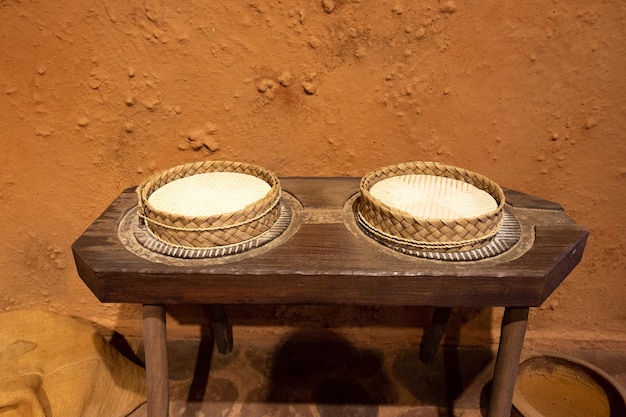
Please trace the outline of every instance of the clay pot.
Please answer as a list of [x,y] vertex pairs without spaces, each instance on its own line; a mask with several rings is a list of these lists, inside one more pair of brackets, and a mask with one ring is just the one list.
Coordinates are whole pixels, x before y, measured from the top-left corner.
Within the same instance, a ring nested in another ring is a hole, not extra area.
[[530,356],[520,364],[514,395],[513,406],[525,417],[621,417],[626,416],[626,403],[624,389],[608,374],[595,366],[580,360],[565,356]]

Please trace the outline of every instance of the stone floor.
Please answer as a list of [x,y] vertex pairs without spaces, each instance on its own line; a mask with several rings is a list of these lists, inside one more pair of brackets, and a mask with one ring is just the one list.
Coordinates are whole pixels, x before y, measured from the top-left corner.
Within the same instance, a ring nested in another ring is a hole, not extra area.
[[[418,348],[364,348],[355,346],[329,329],[310,332],[293,332],[278,348],[236,342],[232,354],[222,355],[216,352],[211,339],[199,341],[170,341],[168,346],[170,358],[170,417],[265,417],[328,417],[335,416],[358,417],[480,417],[486,415],[485,409],[494,362],[492,353],[485,349],[464,349],[446,348],[440,349],[433,364],[427,365],[420,362]],[[597,366],[615,378],[622,388],[626,386],[626,352],[575,351],[558,353],[576,357]],[[134,417],[147,417],[145,404],[130,415]],[[524,356],[535,352],[524,351]],[[512,416],[518,416],[514,409]]]

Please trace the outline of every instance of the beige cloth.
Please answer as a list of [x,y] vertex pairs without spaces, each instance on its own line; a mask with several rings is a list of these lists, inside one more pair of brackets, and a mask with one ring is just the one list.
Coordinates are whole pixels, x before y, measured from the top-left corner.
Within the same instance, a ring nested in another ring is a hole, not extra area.
[[81,320],[41,311],[15,311],[0,313],[0,417],[122,417],[129,414],[145,401],[145,370],[124,357],[102,338],[91,325]]

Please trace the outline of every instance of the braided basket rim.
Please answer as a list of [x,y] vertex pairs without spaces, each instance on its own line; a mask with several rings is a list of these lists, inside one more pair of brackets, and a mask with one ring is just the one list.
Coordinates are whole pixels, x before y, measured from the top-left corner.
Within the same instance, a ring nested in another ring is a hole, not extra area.
[[[408,223],[415,224],[423,228],[438,228],[438,225],[458,221],[466,221],[473,224],[495,221],[490,232],[485,234],[484,239],[486,240],[493,236],[493,230],[500,229],[502,214],[506,200],[502,188],[495,182],[485,176],[469,170],[437,162],[429,162],[417,161],[390,165],[378,168],[362,177],[359,186],[361,197],[361,202],[358,208],[359,214],[363,215],[362,209],[366,204],[389,219],[399,219]],[[474,217],[463,217],[447,219],[431,219],[414,216],[407,212],[388,205],[375,197],[369,191],[371,187],[379,181],[399,175],[432,175],[454,179],[468,183],[490,194],[497,203],[497,207],[491,211]],[[370,224],[371,227],[375,227],[378,231],[395,238],[404,238],[381,228],[376,224]],[[423,173],[427,170],[440,170],[442,174],[435,174]],[[428,240],[414,239],[414,242],[427,242]],[[490,187],[483,187],[480,182],[488,185]],[[461,241],[448,241],[452,243]]]
[[[260,166],[241,162],[222,160],[212,160],[187,163],[157,172],[146,179],[136,188],[140,217],[146,218],[150,221],[156,222],[151,214],[158,214],[166,218],[173,223],[179,222],[188,223],[210,223],[222,228],[235,227],[239,225],[239,219],[245,218],[245,214],[251,212],[258,214],[271,210],[279,202],[281,194],[281,188],[279,179],[274,173]],[[263,180],[270,185],[270,189],[263,198],[249,204],[237,211],[208,216],[187,216],[156,209],[149,201],[149,197],[159,188],[173,181],[190,176],[209,172],[236,172],[255,176]],[[185,230],[194,231],[200,231],[196,228],[190,227]],[[174,174],[171,178],[167,178],[169,174]],[[227,221],[221,220],[227,215]]]

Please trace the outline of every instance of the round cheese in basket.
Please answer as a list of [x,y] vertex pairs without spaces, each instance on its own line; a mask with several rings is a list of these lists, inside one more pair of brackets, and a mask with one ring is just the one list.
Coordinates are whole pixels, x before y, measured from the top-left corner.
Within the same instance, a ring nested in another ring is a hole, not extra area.
[[415,217],[429,219],[450,219],[476,217],[491,212],[497,208],[497,203],[490,194],[468,183],[454,179],[430,175],[402,175],[383,179],[372,186],[370,190],[371,195],[387,205],[406,212]]
[[360,196],[357,212],[358,221],[377,238],[394,244],[423,250],[444,251],[460,251],[478,248],[488,244],[498,232],[502,223],[505,198],[501,188],[496,183],[481,175],[464,169],[433,162],[410,162],[380,168],[363,177],[360,184]]
[[208,173],[198,174],[173,181],[156,190],[148,199],[154,209],[174,214],[196,217],[221,215],[238,211],[263,198],[272,189],[268,183],[257,177],[246,174],[231,172],[212,172]]
[[280,216],[280,202],[281,190],[278,178],[271,172],[261,167],[240,162],[224,161],[205,161],[182,165],[157,173],[149,178],[137,188],[139,207],[139,215],[144,221],[149,231],[158,239],[170,245],[195,248],[201,248],[237,244],[256,237],[269,230]]

